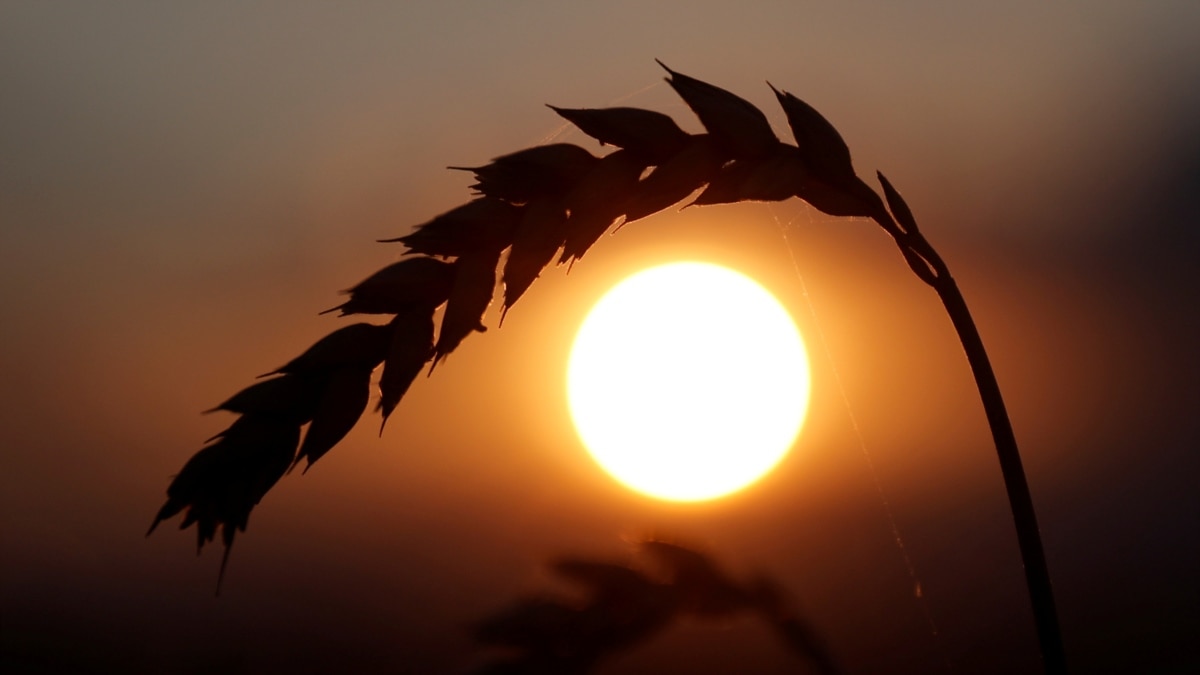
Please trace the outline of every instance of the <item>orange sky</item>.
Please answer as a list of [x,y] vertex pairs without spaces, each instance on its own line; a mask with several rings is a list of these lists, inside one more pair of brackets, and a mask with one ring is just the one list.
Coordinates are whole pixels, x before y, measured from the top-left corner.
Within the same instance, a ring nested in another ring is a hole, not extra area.
[[[652,59],[747,97],[786,135],[766,79],[826,113],[847,139],[863,178],[881,168],[902,191],[968,297],[1006,395],[1040,515],[1070,658],[1083,673],[1200,667],[1196,646],[1200,511],[1194,491],[1200,284],[1196,212],[1200,12],[1189,3],[1005,3],[987,11],[954,3],[659,3],[447,3],[319,5],[7,3],[0,17],[0,433],[1,574],[4,672],[354,672],[458,672],[478,660],[463,627],[521,593],[550,587],[544,561],[563,552],[619,557],[630,539],[656,531],[703,544],[734,572],[766,571],[787,586],[849,672],[1022,672],[1037,659],[1017,552],[996,462],[967,366],[935,295],[913,278],[877,227],[823,217],[799,203],[706,207],[640,221],[598,244],[574,270],[545,273],[499,329],[471,338],[401,403],[381,440],[371,416],[307,475],[286,477],[262,503],[235,549],[223,598],[212,600],[219,550],[194,558],[193,535],[168,526],[142,540],[172,473],[229,418],[198,415],[335,328],[336,293],[397,258],[401,249],[378,243],[469,199],[469,175],[444,170],[554,139],[600,150],[543,106],[636,105],[672,114],[688,131],[700,128]],[[738,496],[699,506],[662,504],[623,490],[592,464],[570,428],[562,384],[571,335],[590,305],[616,280],[649,264],[686,257],[727,264],[754,276],[784,301],[810,342],[815,384],[807,425],[790,457],[768,478]],[[604,671],[632,674],[679,662],[699,672],[785,672],[793,664],[760,625],[683,626]],[[924,597],[915,600],[903,553],[912,560]],[[894,545],[889,510],[905,543]]]

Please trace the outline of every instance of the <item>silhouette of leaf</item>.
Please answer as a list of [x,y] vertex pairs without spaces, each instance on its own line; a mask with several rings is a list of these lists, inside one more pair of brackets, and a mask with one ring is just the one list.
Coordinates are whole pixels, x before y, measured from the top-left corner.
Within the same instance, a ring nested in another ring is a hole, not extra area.
[[800,153],[811,175],[796,195],[823,212],[832,216],[887,217],[882,201],[875,192],[856,176],[848,147],[834,126],[812,107],[788,92],[779,90],[768,83],[784,110]]
[[857,177],[838,184],[833,184],[818,180],[812,180],[805,184],[797,196],[824,213],[834,216],[852,216],[873,218],[888,217],[882,201],[872,189]]
[[597,617],[597,622],[612,626],[595,632],[603,636],[604,648],[639,640],[666,625],[679,608],[678,595],[673,587],[656,583],[640,572],[625,565],[576,559],[562,559],[553,564],[553,570],[560,576],[585,587],[589,591],[585,613]]
[[564,241],[567,212],[559,200],[544,199],[532,202],[527,206],[505,264],[503,273],[504,299],[501,323],[508,311],[538,277],[543,269],[551,262]]
[[179,529],[184,529],[193,524],[197,526],[197,553],[213,539],[220,527],[225,550],[218,578],[217,590],[219,594],[227,565],[229,552],[237,531],[246,529],[251,510],[283,475],[292,463],[300,433],[299,425],[268,417],[248,415],[239,418],[213,443],[201,449],[191,457],[167,488],[167,500],[156,516],[147,533],[152,533],[160,522],[188,509]]
[[287,374],[250,385],[208,412],[220,410],[261,417],[274,418],[299,425],[311,421],[326,385],[326,375]]
[[464,170],[473,172],[477,181],[472,187],[479,194],[517,204],[523,204],[540,197],[561,196],[591,169],[598,158],[581,147],[570,144],[557,143],[533,147],[493,159],[490,164],[480,167],[448,167],[457,170]]
[[433,351],[434,330],[433,309],[419,310],[414,309],[397,315],[391,323],[393,333],[379,384],[381,397],[378,408],[381,412],[383,419],[380,430],[382,435],[383,426],[416,377],[432,357]]
[[486,332],[487,328],[482,323],[482,319],[492,299],[496,285],[496,270],[500,255],[499,251],[488,252],[483,251],[460,257],[455,263],[455,279],[442,321],[433,357],[435,364],[443,360],[473,331]]
[[877,171],[877,176],[883,188],[885,197],[889,208],[896,221],[901,225],[906,233],[917,233],[919,229],[912,212],[903,198],[882,173]]
[[755,600],[755,606],[759,613],[772,627],[776,634],[791,651],[807,658],[817,667],[817,671],[823,675],[836,675],[841,672],[828,647],[818,631],[799,615],[784,596],[784,592],[778,584],[768,578],[758,578],[752,585],[748,592]]
[[555,565],[556,572],[587,587],[591,593],[582,607],[572,607],[559,600],[538,596],[521,600],[475,625],[475,636],[478,641],[522,650],[519,658],[502,662],[510,672],[589,672],[603,656],[643,640],[667,624],[674,612],[676,605],[668,600],[670,590],[654,584],[635,570],[617,565],[576,560],[564,560]]
[[751,174],[758,170],[761,162],[748,160],[734,160],[725,164],[700,193],[688,206],[703,206],[721,204],[736,203],[742,201],[743,185],[749,182]]
[[620,604],[631,598],[639,598],[653,595],[659,586],[639,572],[627,566],[613,563],[591,561],[573,558],[565,558],[552,563],[552,570],[560,576],[584,586],[590,591],[589,603],[615,603]]
[[390,330],[387,326],[364,323],[358,323],[338,329],[321,339],[299,356],[277,369],[259,376],[264,377],[281,373],[303,374],[324,373],[338,368],[359,366],[373,368],[383,361],[390,338]]
[[767,155],[778,141],[765,115],[751,103],[723,89],[677,72],[657,61],[669,74],[667,81],[697,116],[707,131],[711,134],[731,159],[756,159]]
[[414,257],[397,262],[385,267],[345,292],[350,295],[350,300],[323,313],[339,310],[341,316],[352,314],[397,314],[412,308],[434,308],[447,300],[454,278],[454,269],[452,264],[427,257]]
[[650,174],[639,181],[631,198],[625,204],[625,223],[647,217],[683,200],[715,178],[727,159],[710,134],[692,135],[682,150],[662,164],[655,167]]
[[797,145],[807,162],[811,171],[826,181],[835,183],[855,176],[849,149],[835,127],[811,106],[786,91],[780,91],[768,83],[783,108]]
[[510,245],[521,216],[521,208],[496,198],[482,197],[474,200],[438,216],[426,223],[417,226],[414,232],[397,238],[378,240],[383,243],[398,242],[405,244],[409,252],[441,257],[456,257],[477,251],[500,250]]
[[620,107],[596,109],[575,109],[561,108],[549,105],[552,110],[574,124],[582,131],[600,142],[628,150],[649,165],[657,165],[675,155],[688,142],[688,135],[667,115],[653,111],[627,107]]
[[799,194],[811,177],[798,148],[780,143],[768,156],[757,160],[735,160],[725,165],[692,204],[697,206],[748,201],[782,201]]
[[630,197],[647,165],[634,154],[622,149],[605,156],[565,197],[563,202],[569,214],[565,229],[565,237],[560,263],[581,258],[584,254],[624,212],[625,203]]
[[295,460],[297,464],[303,459],[307,459],[306,471],[318,460],[346,436],[364,412],[370,395],[370,378],[374,366],[355,365],[338,368],[331,373],[313,419],[308,428]]
[[696,551],[665,542],[653,541],[644,543],[641,549],[667,570],[666,583],[659,583],[630,565],[574,558],[559,559],[551,567],[557,575],[586,589],[582,604],[539,595],[519,600],[475,625],[474,634],[478,642],[509,648],[507,656],[475,672],[482,673],[587,673],[617,652],[648,639],[665,628],[682,611],[709,616],[727,616],[739,611],[752,611],[768,621],[790,650],[811,660],[824,675],[837,674],[837,667],[816,632],[789,606],[777,584],[761,578],[744,587],[720,572],[712,559]]
[[680,601],[685,610],[703,614],[726,615],[751,606],[752,600],[744,590],[717,569],[713,561],[701,553],[670,543],[659,541],[646,541],[640,547],[667,568],[669,580],[680,595]]

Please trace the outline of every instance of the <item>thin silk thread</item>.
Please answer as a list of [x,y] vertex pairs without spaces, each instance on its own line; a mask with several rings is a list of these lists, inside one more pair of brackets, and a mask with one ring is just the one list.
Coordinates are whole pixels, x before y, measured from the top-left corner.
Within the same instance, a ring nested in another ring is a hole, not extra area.
[[[795,217],[785,225],[779,218],[775,208],[771,205],[770,213],[779,229],[798,281],[801,292],[812,320],[823,355],[830,368],[852,428],[859,445],[890,527],[893,538],[913,585],[914,595],[929,626],[935,645],[942,656],[947,672],[951,672],[952,668],[948,656],[940,646],[939,631],[922,590],[921,582],[903,541],[888,498],[883,488],[860,427],[851,405],[841,376],[837,367],[822,329],[788,235],[788,226],[795,224]],[[811,225],[813,221],[810,207],[805,206],[805,210]]]

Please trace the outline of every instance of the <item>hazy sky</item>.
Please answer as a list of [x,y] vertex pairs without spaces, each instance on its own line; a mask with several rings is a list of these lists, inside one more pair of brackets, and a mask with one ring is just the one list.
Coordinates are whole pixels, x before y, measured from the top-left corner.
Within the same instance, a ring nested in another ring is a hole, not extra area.
[[[756,102],[786,138],[786,125],[765,80],[819,108],[843,133],[865,180],[880,168],[901,189],[967,294],[999,375],[1030,476],[1075,672],[1185,672],[1199,667],[1200,507],[1195,491],[1200,411],[1200,213],[1193,202],[1200,191],[1200,4],[1096,2],[864,2],[3,3],[0,7],[0,539],[4,672],[461,672],[479,660],[465,626],[521,593],[552,587],[543,563],[562,552],[620,558],[637,537],[659,532],[704,546],[738,575],[763,570],[785,584],[849,673],[1027,672],[1037,655],[1000,474],[965,361],[934,295],[911,276],[882,233],[861,222],[830,220],[798,203],[714,207],[658,216],[603,240],[570,274],[547,272],[498,329],[470,338],[433,377],[418,381],[379,440],[371,417],[307,475],[286,477],[259,507],[234,552],[223,598],[211,598],[220,551],[195,558],[192,531],[141,537],[179,466],[229,419],[198,415],[341,324],[316,312],[340,302],[336,293],[397,258],[401,250],[378,243],[469,199],[469,175],[444,170],[554,139],[601,150],[543,106],[635,105],[670,113],[689,131],[701,128],[666,84],[655,59]],[[614,282],[645,265],[684,257],[729,264],[755,276],[785,302],[810,342],[815,381],[808,423],[789,459],[762,483],[731,498],[693,507],[664,504],[625,491],[590,462],[569,425],[562,386],[569,341],[587,309]],[[611,664],[606,673],[656,672],[665,662],[703,672],[795,672],[764,627],[750,622],[687,625]]]

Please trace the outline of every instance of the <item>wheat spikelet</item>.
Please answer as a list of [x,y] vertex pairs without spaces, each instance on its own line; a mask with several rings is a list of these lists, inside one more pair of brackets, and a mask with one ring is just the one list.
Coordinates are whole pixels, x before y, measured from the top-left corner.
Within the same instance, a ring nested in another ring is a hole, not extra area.
[[[406,259],[385,267],[350,289],[343,292],[351,297],[343,304],[325,311],[321,314],[340,310],[340,317],[352,314],[402,314],[411,309],[436,308],[448,300],[456,275],[452,264],[421,256]],[[474,249],[460,246],[458,256]]]
[[[946,265],[922,235],[907,203],[880,172],[884,198],[856,175],[847,145],[833,125],[812,107],[791,94],[771,86],[792,131],[794,146],[778,139],[761,110],[731,92],[671,70],[662,63],[668,82],[705,126],[706,134],[688,134],[662,113],[625,107],[604,109],[550,107],[596,141],[619,148],[601,158],[574,144],[558,143],[519,150],[477,167],[449,167],[473,173],[475,198],[390,241],[403,244],[409,258],[385,268],[348,290],[349,299],[330,312],[396,315],[387,325],[359,323],[334,331],[297,358],[266,375],[283,375],[246,389],[217,407],[243,416],[192,457],[168,488],[168,498],[150,527],[187,509],[181,527],[197,526],[200,547],[221,530],[227,554],[237,531],[246,528],[250,511],[290,466],[306,458],[309,466],[340,442],[368,405],[371,372],[385,360],[379,409],[386,421],[425,363],[445,360],[470,333],[487,330],[481,321],[495,293],[497,264],[505,251],[501,320],[559,253],[558,263],[578,261],[615,223],[638,220],[678,203],[700,190],[694,205],[800,198],[827,215],[870,218],[892,237],[913,273],[937,292],[959,334],[977,382],[995,442],[1016,525],[1045,663],[1051,672],[1066,671],[1054,604],[1032,503],[1003,400],[974,322]],[[674,558],[680,573],[702,581],[708,573],[662,548],[658,554]],[[434,309],[445,306],[435,341],[432,326]],[[600,574],[575,566],[568,575]],[[300,445],[300,425],[310,425]]]

